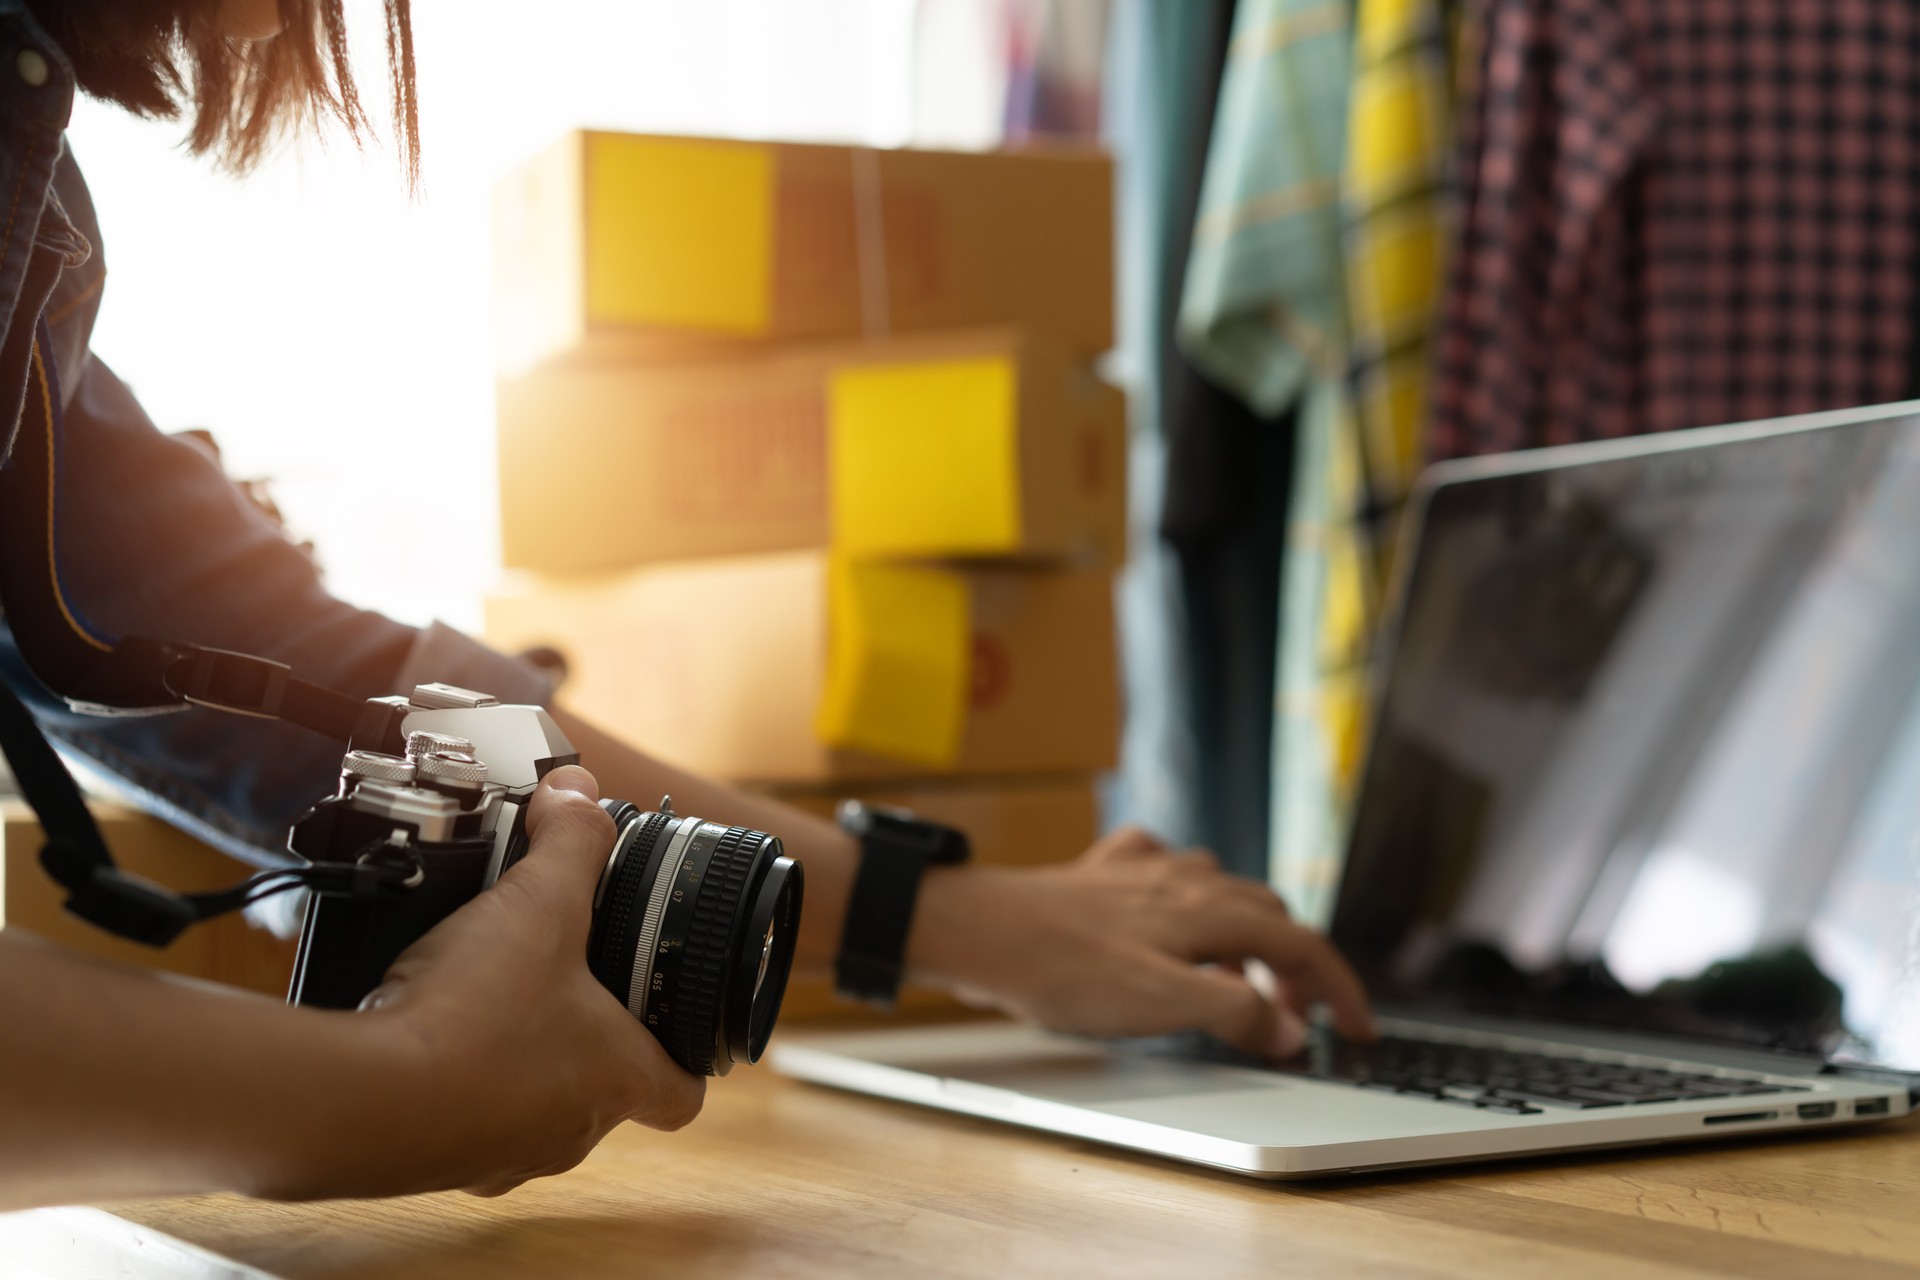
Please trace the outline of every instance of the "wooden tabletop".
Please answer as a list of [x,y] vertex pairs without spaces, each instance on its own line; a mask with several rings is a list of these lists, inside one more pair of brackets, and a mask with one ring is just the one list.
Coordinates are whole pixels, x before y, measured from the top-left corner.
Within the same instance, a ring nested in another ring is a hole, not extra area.
[[616,1277],[692,1275],[883,1277],[1008,1276],[1571,1276],[1920,1277],[1920,1125],[1902,1122],[1858,1134],[1303,1184],[1264,1183],[960,1117],[832,1092],[750,1068],[712,1085],[703,1117],[688,1131],[667,1137],[631,1126],[615,1134],[579,1169],[493,1200],[451,1194],[396,1201],[287,1206],[222,1197],[119,1207],[120,1215],[289,1280],[330,1277],[487,1280],[492,1277]]

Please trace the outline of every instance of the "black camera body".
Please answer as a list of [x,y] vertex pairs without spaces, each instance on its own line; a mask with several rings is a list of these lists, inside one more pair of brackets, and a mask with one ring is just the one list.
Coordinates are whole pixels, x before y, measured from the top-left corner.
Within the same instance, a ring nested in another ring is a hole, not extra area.
[[[410,696],[369,701],[342,764],[339,788],[293,824],[288,847],[308,863],[340,871],[309,902],[289,999],[298,1005],[357,1008],[407,946],[494,882],[527,852],[525,809],[540,780],[555,767],[578,762],[578,754],[543,707],[503,704],[486,695],[445,685],[421,685]],[[607,799],[618,833],[594,897],[588,961],[596,977],[656,1036],[680,1065],[697,1074],[725,1074],[735,1062],[757,1062],[771,1034],[791,968],[803,893],[803,872],[771,834],[675,815],[665,799],[657,812]]]

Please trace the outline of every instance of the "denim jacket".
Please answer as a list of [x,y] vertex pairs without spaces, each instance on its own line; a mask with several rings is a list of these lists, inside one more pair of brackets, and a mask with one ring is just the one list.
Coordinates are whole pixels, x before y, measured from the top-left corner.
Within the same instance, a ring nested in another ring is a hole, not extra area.
[[[327,592],[311,559],[227,479],[204,446],[159,432],[126,386],[88,348],[107,273],[91,198],[63,135],[76,91],[71,67],[18,0],[0,0],[0,345],[0,440],[10,449],[25,397],[27,368],[17,356],[37,330],[58,391],[61,466],[55,492],[55,545],[60,581],[91,627],[111,635],[137,634],[256,654],[282,661],[308,680],[360,698],[388,694],[431,679],[479,688],[509,701],[541,702],[550,690],[543,676],[440,625],[418,630],[342,603]],[[9,629],[0,628],[0,672],[82,774],[103,775],[137,803],[233,854],[263,864],[283,861],[286,826],[307,806],[334,788],[342,746],[299,728],[197,708],[157,716],[99,717],[76,713],[39,683],[25,665]]]

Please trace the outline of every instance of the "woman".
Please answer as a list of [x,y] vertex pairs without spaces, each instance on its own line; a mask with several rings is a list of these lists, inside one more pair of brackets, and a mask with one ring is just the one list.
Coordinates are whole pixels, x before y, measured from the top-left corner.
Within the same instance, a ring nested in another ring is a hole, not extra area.
[[[359,1013],[299,1009],[99,964],[10,933],[0,943],[0,1206],[226,1190],[280,1197],[395,1194],[452,1186],[494,1192],[573,1165],[623,1119],[673,1130],[697,1114],[704,1092],[591,976],[583,959],[593,888],[613,838],[594,774],[557,769],[531,803],[529,857],[405,954]],[[104,277],[90,201],[62,134],[76,88],[150,115],[192,114],[190,144],[243,170],[280,133],[330,115],[358,135],[366,120],[347,68],[340,0],[0,0],[0,385],[9,440],[37,410],[59,449],[59,573],[89,621],[111,634],[160,636],[280,659],[309,680],[363,698],[438,679],[529,702],[548,693],[539,674],[443,628],[408,629],[328,597],[307,558],[226,482],[203,450],[159,433],[87,344]],[[1263,887],[1226,877],[1206,853],[1177,854],[1130,830],[1057,867],[1019,871],[981,867],[931,869],[921,890],[905,961],[915,977],[1056,1028],[1099,1034],[1204,1029],[1253,1051],[1284,1055],[1300,1046],[1306,1005],[1324,999],[1348,1034],[1369,1034],[1365,1000],[1350,970]],[[128,720],[79,716],[37,684],[11,641],[0,647],[0,671],[68,750],[113,772],[176,821],[235,851],[277,848],[289,818],[332,785],[338,753],[292,729],[200,711]],[[818,973],[831,964],[859,855],[852,841],[831,825],[674,770],[563,714],[561,723],[612,795],[674,795],[683,810],[778,832],[807,867],[808,902],[797,963]],[[386,0],[393,101],[410,173],[417,153],[407,0]],[[1281,976],[1273,998],[1241,976],[1250,958]]]

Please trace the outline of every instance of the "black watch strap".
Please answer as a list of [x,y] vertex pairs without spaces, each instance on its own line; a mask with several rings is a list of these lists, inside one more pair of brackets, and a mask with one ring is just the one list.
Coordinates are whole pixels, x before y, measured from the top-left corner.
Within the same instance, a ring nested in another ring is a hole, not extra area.
[[848,903],[835,970],[835,989],[841,996],[891,1009],[903,980],[905,946],[926,867],[963,862],[970,854],[967,838],[962,832],[922,820],[902,810],[885,809],[848,801],[840,810],[840,824],[861,842],[861,860]]

